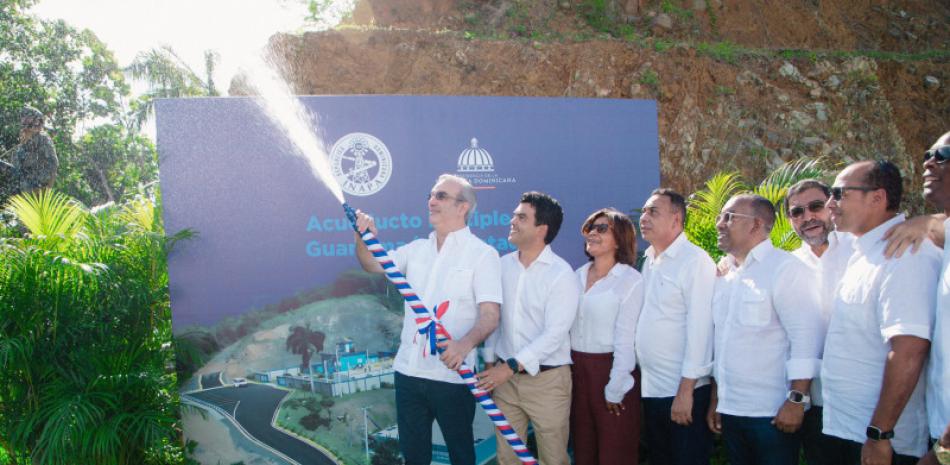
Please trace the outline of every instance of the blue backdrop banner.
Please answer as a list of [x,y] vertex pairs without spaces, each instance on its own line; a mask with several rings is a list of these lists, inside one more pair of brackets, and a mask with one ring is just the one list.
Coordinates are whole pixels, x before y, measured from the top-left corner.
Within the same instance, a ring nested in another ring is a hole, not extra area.
[[[156,106],[161,179],[165,227],[170,234],[190,227],[198,236],[180,244],[169,257],[170,293],[181,364],[192,377],[180,380],[184,401],[208,411],[212,415],[185,415],[185,435],[197,441],[196,457],[204,463],[367,463],[369,453],[380,463],[394,453],[395,421],[391,362],[399,337],[403,309],[398,294],[383,279],[362,273],[354,256],[354,234],[337,200],[319,181],[283,135],[250,98],[159,100]],[[314,129],[324,142],[331,166],[349,204],[376,217],[380,239],[389,249],[430,234],[425,197],[442,172],[466,177],[477,188],[478,207],[469,224],[473,233],[504,254],[514,251],[507,239],[511,214],[523,192],[539,189],[562,202],[566,218],[552,249],[577,268],[586,261],[579,226],[596,209],[611,206],[627,213],[640,206],[659,183],[657,113],[656,102],[629,100],[477,97],[336,96],[300,98],[319,123]],[[478,412],[476,447],[481,463],[495,454],[491,425]],[[435,462],[449,461],[436,435]]]

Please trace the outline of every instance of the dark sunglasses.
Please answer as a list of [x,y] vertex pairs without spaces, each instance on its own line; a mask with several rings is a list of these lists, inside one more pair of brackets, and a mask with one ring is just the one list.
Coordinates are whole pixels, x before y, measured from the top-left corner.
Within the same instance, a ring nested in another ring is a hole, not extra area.
[[944,163],[950,159],[950,145],[946,145],[925,151],[923,159],[924,163],[928,162],[932,157],[935,162],[940,164]]
[[592,224],[585,228],[585,233],[589,233],[595,230],[599,234],[603,234],[607,232],[610,228],[609,224],[602,223],[600,224]]
[[792,218],[798,218],[803,216],[807,207],[808,212],[814,213],[818,213],[825,209],[825,201],[821,200],[815,200],[810,202],[805,206],[796,206],[789,208],[789,216]]
[[842,197],[844,192],[848,190],[855,190],[863,192],[869,192],[881,189],[876,187],[862,186],[837,186],[830,188],[831,197],[836,201],[840,201]]

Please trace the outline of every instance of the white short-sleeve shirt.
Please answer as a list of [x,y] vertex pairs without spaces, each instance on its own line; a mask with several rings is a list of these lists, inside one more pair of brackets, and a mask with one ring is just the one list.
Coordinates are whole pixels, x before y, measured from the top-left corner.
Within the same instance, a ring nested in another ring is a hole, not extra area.
[[[478,304],[484,302],[503,303],[500,260],[496,250],[479,239],[467,227],[451,233],[445,238],[441,250],[437,249],[436,235],[433,231],[427,239],[418,239],[391,252],[390,256],[430,311],[447,300],[450,306],[440,321],[454,340],[465,336],[474,326],[478,318]],[[464,383],[460,376],[441,362],[438,355],[431,354],[425,336],[418,333],[414,311],[406,304],[400,345],[393,365],[395,370],[405,375],[459,384]],[[465,358],[465,363],[474,369],[476,360],[474,350]]]
[[[930,437],[939,439],[950,421],[950,244],[945,243],[943,253],[942,272],[939,278],[935,319],[930,359],[927,397]],[[950,238],[950,218],[944,222],[945,237]]]
[[[821,372],[824,400],[823,433],[862,443],[866,440],[866,431],[880,396],[886,359],[890,349],[890,339],[895,336],[913,336],[930,340],[941,254],[928,239],[917,253],[905,253],[899,258],[886,259],[883,254],[886,243],[882,238],[886,231],[905,219],[899,215],[854,240],[854,250],[838,287],[827,335]],[[927,450],[927,422],[924,401],[924,382],[918,382],[894,429],[895,437],[890,441],[897,454],[921,457]]]
[[765,240],[750,251],[741,266],[736,266],[733,257],[731,269],[716,281],[713,304],[715,334],[714,353],[714,375],[716,379],[718,399],[717,412],[744,417],[773,417],[785,401],[791,380],[815,378],[820,368],[819,356],[824,337],[820,313],[820,299],[817,279],[812,269],[787,252],[774,248],[769,240]]

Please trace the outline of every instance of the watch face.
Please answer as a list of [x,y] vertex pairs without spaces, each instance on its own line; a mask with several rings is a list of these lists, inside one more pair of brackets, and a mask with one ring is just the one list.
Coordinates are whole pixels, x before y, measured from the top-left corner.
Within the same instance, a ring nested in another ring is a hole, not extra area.
[[804,399],[804,395],[799,392],[793,391],[791,392],[790,392],[788,397],[791,402],[797,403],[801,403]]

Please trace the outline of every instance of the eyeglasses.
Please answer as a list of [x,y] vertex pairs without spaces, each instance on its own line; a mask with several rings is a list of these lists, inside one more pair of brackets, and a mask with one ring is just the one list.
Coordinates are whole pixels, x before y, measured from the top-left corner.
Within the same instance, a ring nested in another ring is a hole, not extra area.
[[602,223],[598,224],[592,224],[588,225],[585,229],[585,233],[589,233],[595,231],[599,234],[604,234],[610,229],[610,225],[606,223]]
[[836,186],[830,188],[831,197],[836,201],[840,201],[842,198],[844,192],[848,190],[855,190],[863,192],[870,192],[881,188],[876,187],[862,186]]
[[805,206],[796,206],[789,208],[789,216],[792,218],[798,218],[803,216],[806,209],[812,213],[817,213],[824,210],[826,201],[821,200],[815,200],[810,202]]
[[724,211],[716,216],[716,223],[723,222],[727,223],[731,223],[735,217],[742,217],[755,219],[757,217],[753,215],[743,214],[734,212]]
[[427,194],[426,201],[430,200],[434,198],[439,201],[444,201],[450,199],[460,202],[464,202],[465,200],[461,198],[452,196],[447,193],[448,192],[442,191],[438,191],[436,192],[431,192]]
[[928,162],[932,157],[936,163],[942,164],[949,160],[950,160],[950,145],[946,145],[925,151],[923,159],[924,163]]

